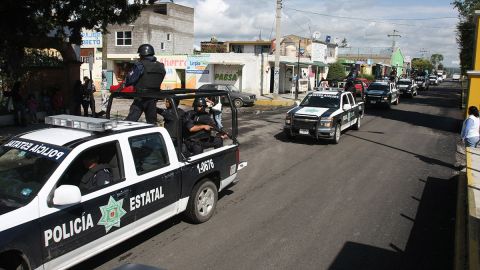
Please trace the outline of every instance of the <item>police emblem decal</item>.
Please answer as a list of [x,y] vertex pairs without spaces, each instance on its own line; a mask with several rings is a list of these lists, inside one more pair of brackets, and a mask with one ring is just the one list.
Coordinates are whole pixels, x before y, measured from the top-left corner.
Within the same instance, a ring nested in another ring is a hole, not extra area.
[[118,201],[117,201],[110,196],[109,200],[107,205],[103,206],[100,207],[100,209],[102,216],[97,224],[98,225],[104,225],[105,227],[106,233],[108,233],[111,228],[114,227],[121,227],[120,223],[121,217],[123,217],[126,213],[122,206],[123,204],[123,198]]

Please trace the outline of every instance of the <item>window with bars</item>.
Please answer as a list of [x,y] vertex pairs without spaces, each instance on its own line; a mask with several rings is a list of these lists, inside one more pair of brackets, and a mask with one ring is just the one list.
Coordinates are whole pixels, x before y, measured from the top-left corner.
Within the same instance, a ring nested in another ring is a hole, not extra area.
[[130,31],[118,31],[120,32],[116,32],[116,46],[131,46],[132,44],[132,32]]

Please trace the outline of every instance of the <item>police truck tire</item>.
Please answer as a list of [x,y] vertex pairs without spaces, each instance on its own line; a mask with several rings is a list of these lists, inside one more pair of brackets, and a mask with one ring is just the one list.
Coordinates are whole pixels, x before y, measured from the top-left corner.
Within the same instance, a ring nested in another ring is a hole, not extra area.
[[334,144],[338,144],[340,140],[341,132],[340,124],[337,123],[335,127],[335,130],[334,135],[332,141]]
[[195,185],[190,196],[185,214],[187,219],[191,222],[197,224],[205,222],[209,220],[212,216],[215,210],[218,198],[218,192],[217,187],[212,181],[208,179],[204,179]]
[[242,100],[237,98],[238,99],[234,99],[233,102],[235,107],[238,108],[242,107],[243,106],[243,102]]

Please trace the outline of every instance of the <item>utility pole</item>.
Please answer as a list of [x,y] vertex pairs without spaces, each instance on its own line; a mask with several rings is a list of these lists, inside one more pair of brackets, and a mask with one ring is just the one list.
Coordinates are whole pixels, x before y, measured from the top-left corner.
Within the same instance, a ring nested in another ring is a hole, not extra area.
[[301,75],[300,68],[300,61],[301,39],[299,39],[298,49],[297,64],[297,75],[296,79],[295,94],[295,100],[298,100],[299,85],[300,73]]
[[393,32],[393,34],[386,35],[389,37],[392,37],[392,54],[395,48],[396,44],[395,38],[397,37],[401,37],[401,35],[395,33],[399,33],[400,32],[394,29]]
[[274,95],[278,95],[279,93],[279,83],[280,61],[280,53],[281,25],[281,18],[282,0],[276,0],[276,30],[275,51],[275,57],[274,78],[274,86],[273,91]]

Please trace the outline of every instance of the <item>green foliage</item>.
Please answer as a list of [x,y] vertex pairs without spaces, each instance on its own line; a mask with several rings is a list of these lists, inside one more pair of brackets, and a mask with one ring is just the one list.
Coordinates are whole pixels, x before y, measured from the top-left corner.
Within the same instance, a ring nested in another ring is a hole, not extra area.
[[444,58],[442,54],[432,54],[430,60],[433,66],[437,69],[438,69],[438,65],[444,60]]
[[412,68],[419,71],[424,72],[422,71],[428,70],[430,74],[432,72],[433,66],[431,62],[427,59],[417,58],[413,58],[412,61]]
[[328,71],[327,78],[325,78],[329,81],[342,81],[346,78],[345,66],[338,62],[336,62],[329,65],[329,69]]
[[444,65],[441,63],[440,63],[437,68],[437,70],[444,70]]
[[0,75],[5,75],[9,77],[18,77],[22,75],[22,66],[25,54],[25,48],[69,48],[70,44],[80,45],[82,40],[81,33],[82,29],[92,29],[106,33],[107,24],[123,24],[133,22],[138,16],[142,8],[148,3],[153,3],[153,0],[136,0],[131,4],[127,4],[127,0],[87,0],[53,1],[41,0],[31,1],[3,0],[0,9],[0,32],[2,36],[0,43]]
[[473,57],[474,49],[475,29],[474,14],[475,10],[480,9],[480,0],[456,0],[451,3],[459,12],[459,21],[457,25],[457,42],[459,46],[460,52],[459,59],[460,57],[460,64],[461,72],[465,75],[467,70],[473,69]]

